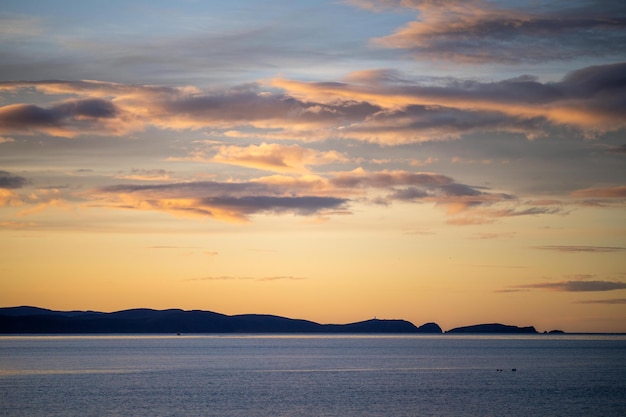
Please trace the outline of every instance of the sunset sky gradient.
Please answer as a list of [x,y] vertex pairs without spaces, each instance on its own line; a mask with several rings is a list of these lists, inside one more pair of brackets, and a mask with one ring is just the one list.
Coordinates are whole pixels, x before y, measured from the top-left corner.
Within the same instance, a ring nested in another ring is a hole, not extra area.
[[366,0],[118,1],[5,1],[0,4],[0,306],[30,305],[54,309],[114,311],[133,307],[200,309],[228,314],[265,313],[329,323],[343,323],[373,318],[404,318],[418,325],[435,320],[443,329],[492,322],[576,332],[626,332],[626,3],[611,1]]

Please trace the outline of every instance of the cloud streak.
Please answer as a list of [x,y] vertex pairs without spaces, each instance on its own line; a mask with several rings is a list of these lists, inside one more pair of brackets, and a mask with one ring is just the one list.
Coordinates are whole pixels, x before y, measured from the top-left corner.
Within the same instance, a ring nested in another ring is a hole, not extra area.
[[[389,145],[459,138],[466,134],[480,132],[506,132],[522,134],[530,138],[543,136],[557,128],[575,129],[588,136],[625,128],[626,62],[585,68],[570,73],[558,82],[542,83],[529,76],[487,83],[453,78],[424,78],[410,82],[387,76],[381,77],[380,72],[362,73],[351,82],[306,82],[277,78],[261,84],[246,84],[223,90],[202,91],[193,87],[161,87],[86,81],[67,82],[55,81],[0,83],[0,91],[18,92],[31,87],[46,95],[72,95],[76,97],[55,102],[46,107],[22,102],[0,107],[0,133],[11,135],[42,133],[64,137],[87,135],[125,135],[151,127],[167,130],[205,130],[223,137],[256,138],[269,141],[291,139],[310,141],[342,138]],[[214,159],[275,170],[302,169],[307,166],[343,159],[341,154],[315,152],[299,146],[266,144],[244,147],[226,145],[213,149],[213,157],[200,153],[189,157]]]
[[[24,202],[21,196],[14,190],[23,188],[27,183],[26,178],[18,176],[6,171],[0,171],[0,207],[13,206],[11,207],[22,206]],[[12,222],[6,222],[7,226]]]
[[[521,133],[530,138],[544,135],[551,129],[558,127],[578,129],[588,135],[620,129],[626,127],[622,116],[625,110],[626,80],[623,75],[626,68],[626,63],[613,64],[589,67],[571,72],[558,82],[541,83],[532,77],[526,76],[488,83],[469,80],[431,78],[430,82],[400,83],[379,82],[378,78],[358,84],[350,83],[306,83],[275,78],[273,85],[283,88],[302,100],[362,100],[381,107],[381,111],[357,124],[344,127],[346,138],[352,133],[357,137],[368,128],[375,130],[368,136],[360,139],[386,143],[417,142],[458,136],[460,132],[492,131]],[[381,120],[397,116],[402,123],[393,123],[389,133],[397,129],[404,129],[408,139],[386,138],[375,128],[381,129]],[[411,130],[416,136],[410,137]]]
[[[330,179],[330,183],[337,187],[353,189],[357,188],[370,188],[387,191],[385,196],[376,200],[388,204],[394,201],[409,202],[428,202],[445,207],[449,214],[456,214],[471,208],[490,206],[499,203],[515,200],[515,196],[504,193],[496,193],[468,185],[455,182],[452,178],[441,174],[423,172],[391,171],[368,172],[358,169],[350,172],[340,173],[334,178]],[[501,212],[498,217],[513,215],[513,212]],[[495,212],[490,212],[489,215],[498,214]]]
[[329,210],[342,210],[347,204],[349,199],[320,195],[294,195],[286,188],[279,184],[264,184],[260,182],[227,182],[206,181],[198,182],[155,184],[122,184],[103,187],[93,192],[93,197],[99,199],[109,207],[129,209],[166,211],[173,214],[209,217],[230,221],[248,221],[250,215],[263,213],[270,214],[291,213],[301,215],[310,215],[319,214]]
[[193,151],[189,157],[183,159],[201,162],[214,162],[234,165],[275,172],[309,172],[309,166],[324,165],[339,162],[348,162],[348,158],[336,151],[321,152],[295,144],[289,145],[261,143],[260,145],[251,145],[245,146],[229,145],[211,146],[208,151],[200,150]]
[[293,214],[303,216],[324,216],[330,214],[349,214],[353,204],[391,205],[395,203],[410,204],[430,204],[443,208],[453,224],[479,224],[490,223],[504,217],[525,216],[560,213],[562,208],[555,206],[530,206],[513,195],[457,182],[451,177],[436,173],[395,170],[368,171],[359,168],[351,171],[333,172],[325,176],[315,175],[290,176],[274,175],[243,181],[196,181],[186,182],[114,184],[94,189],[82,196],[93,205],[124,209],[165,211],[180,216],[197,216],[229,221],[249,221],[251,216],[262,214]]
[[539,283],[516,286],[513,288],[526,289],[539,289],[566,292],[598,292],[619,290],[626,289],[626,283],[617,281],[580,281],[572,280],[574,281],[551,282]]
[[619,199],[626,199],[626,185],[622,186],[599,188],[592,188],[577,190],[571,193],[571,197],[584,198],[596,198]]
[[[19,133],[26,132],[26,133],[39,132],[55,136],[72,137],[80,134],[93,133],[100,129],[116,132],[116,123],[106,123],[112,120],[118,121],[121,116],[112,102],[95,98],[75,100],[69,100],[46,107],[28,104],[17,104],[0,107],[0,131]],[[118,133],[124,132],[117,130]]]
[[297,281],[309,279],[305,277],[289,276],[276,276],[256,277],[234,276],[207,276],[209,277],[195,278],[188,279],[185,281],[237,281],[241,280],[246,281],[268,282],[277,281]]
[[626,251],[626,247],[606,246],[577,246],[555,245],[550,245],[546,246],[536,246],[535,249],[561,252],[568,253],[608,253],[621,252]]
[[6,171],[0,171],[0,188],[9,189],[18,189],[23,187],[27,182],[26,178],[12,174]]
[[626,304],[626,298],[623,298],[619,299],[612,299],[590,300],[586,300],[578,301],[575,303],[580,304],[600,304],[613,305],[617,305]]
[[616,55],[615,45],[626,43],[626,6],[610,1],[586,1],[564,5],[557,3],[533,5],[532,9],[524,3],[504,3],[485,0],[454,0],[450,1],[414,0],[350,0],[353,4],[380,11],[386,7],[414,9],[418,14],[418,18],[389,35],[373,39],[372,45],[406,50],[417,58],[481,64],[496,62],[510,64],[528,62],[537,63],[541,62],[570,60],[584,56],[596,57]]

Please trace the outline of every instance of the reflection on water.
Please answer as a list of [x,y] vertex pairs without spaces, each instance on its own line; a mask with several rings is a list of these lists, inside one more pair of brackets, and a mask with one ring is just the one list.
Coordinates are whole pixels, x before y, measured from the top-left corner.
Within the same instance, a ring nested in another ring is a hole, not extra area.
[[610,336],[387,336],[249,336],[184,336],[88,336],[0,337],[0,415],[9,417],[78,416],[354,416],[507,415],[626,416],[626,337]]

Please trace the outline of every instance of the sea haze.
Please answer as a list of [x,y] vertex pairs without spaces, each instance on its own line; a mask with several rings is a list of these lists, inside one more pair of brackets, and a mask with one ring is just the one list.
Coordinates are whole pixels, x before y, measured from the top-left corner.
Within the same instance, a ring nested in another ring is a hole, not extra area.
[[337,335],[273,335],[119,336],[0,336],[0,415],[8,417],[91,416],[472,416],[524,416],[539,415],[562,416],[626,416],[626,336],[522,335],[515,336]]

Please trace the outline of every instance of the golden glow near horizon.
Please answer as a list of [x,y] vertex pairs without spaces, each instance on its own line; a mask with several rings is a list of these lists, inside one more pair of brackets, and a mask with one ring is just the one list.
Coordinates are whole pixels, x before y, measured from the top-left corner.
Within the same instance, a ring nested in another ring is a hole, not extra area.
[[625,52],[625,6],[576,1],[569,7],[532,2],[445,2],[366,0],[271,3],[248,0],[239,2],[143,3],[115,1],[99,4],[4,1],[0,11],[0,306],[30,305],[61,310],[86,309],[112,311],[135,307],[201,309],[228,314],[267,313],[328,323],[343,323],[373,318],[404,318],[418,325],[433,321],[446,328],[494,321],[546,330],[626,332],[626,165]]

